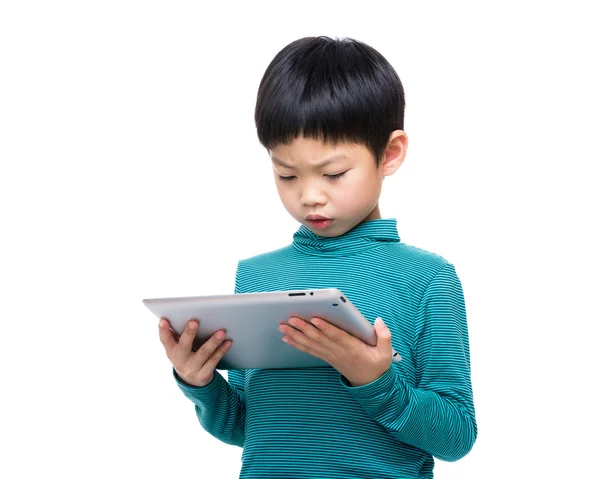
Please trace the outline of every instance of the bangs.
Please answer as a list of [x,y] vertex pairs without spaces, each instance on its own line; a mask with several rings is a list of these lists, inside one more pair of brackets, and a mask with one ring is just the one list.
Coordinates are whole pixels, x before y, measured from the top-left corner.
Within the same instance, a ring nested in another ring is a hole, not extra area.
[[403,129],[404,97],[401,83],[396,73],[383,57],[370,47],[353,40],[333,40],[326,37],[309,37],[292,43],[279,52],[266,70],[259,88],[255,113],[258,138],[262,145],[270,150],[280,144],[287,144],[301,136],[335,144],[342,143],[363,144],[369,148],[377,160],[383,154],[390,133],[397,129]]

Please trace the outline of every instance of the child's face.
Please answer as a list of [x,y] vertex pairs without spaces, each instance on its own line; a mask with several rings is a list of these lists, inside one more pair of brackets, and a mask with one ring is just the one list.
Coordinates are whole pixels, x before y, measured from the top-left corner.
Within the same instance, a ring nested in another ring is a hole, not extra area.
[[[404,150],[399,160],[392,155],[386,155],[397,161],[385,161],[377,168],[372,154],[365,146],[341,144],[335,146],[318,140],[299,137],[287,145],[279,145],[270,151],[278,193],[286,210],[299,222],[320,236],[332,237],[341,235],[360,223],[381,218],[378,205],[382,185],[383,177],[393,173],[400,165],[404,157]],[[330,220],[320,224],[309,221],[308,215],[319,215]],[[330,163],[324,161],[336,157]]]

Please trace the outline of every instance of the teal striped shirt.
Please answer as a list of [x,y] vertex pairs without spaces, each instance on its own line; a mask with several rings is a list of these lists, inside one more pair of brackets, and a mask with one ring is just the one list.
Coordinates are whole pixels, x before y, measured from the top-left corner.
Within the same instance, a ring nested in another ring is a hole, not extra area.
[[307,478],[316,479],[433,478],[433,456],[446,461],[454,461],[469,453],[477,434],[470,374],[470,358],[465,307],[462,287],[453,265],[440,256],[400,242],[395,219],[376,219],[359,225],[341,236],[329,238],[318,236],[302,225],[294,235],[292,244],[277,250],[239,261],[235,281],[235,293],[243,293],[332,287],[340,289],[371,323],[380,315],[391,331],[393,347],[403,358],[378,379],[364,386],[353,387],[334,368],[268,370],[264,369],[230,370],[226,381],[217,371],[213,381],[203,388],[187,386],[174,374],[180,389],[195,405],[195,412],[203,428],[222,442],[243,447],[240,478]]

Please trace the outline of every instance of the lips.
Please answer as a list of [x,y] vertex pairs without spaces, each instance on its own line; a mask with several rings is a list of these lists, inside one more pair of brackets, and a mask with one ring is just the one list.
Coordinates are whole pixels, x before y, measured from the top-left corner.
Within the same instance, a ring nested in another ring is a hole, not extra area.
[[332,219],[328,219],[323,217],[315,218],[315,217],[319,215],[312,215],[307,218],[307,220],[313,228],[320,230],[328,227],[332,224],[333,220]]

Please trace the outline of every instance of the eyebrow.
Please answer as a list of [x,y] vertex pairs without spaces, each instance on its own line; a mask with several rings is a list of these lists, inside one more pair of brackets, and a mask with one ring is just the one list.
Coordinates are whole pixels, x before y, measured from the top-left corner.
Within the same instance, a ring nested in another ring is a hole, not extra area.
[[[338,154],[324,160],[316,165],[315,164],[316,168],[321,168],[330,164],[336,161],[347,159],[349,159],[348,155],[342,154]],[[287,164],[278,158],[274,156],[271,157],[273,163],[286,168],[293,169],[295,168]]]

